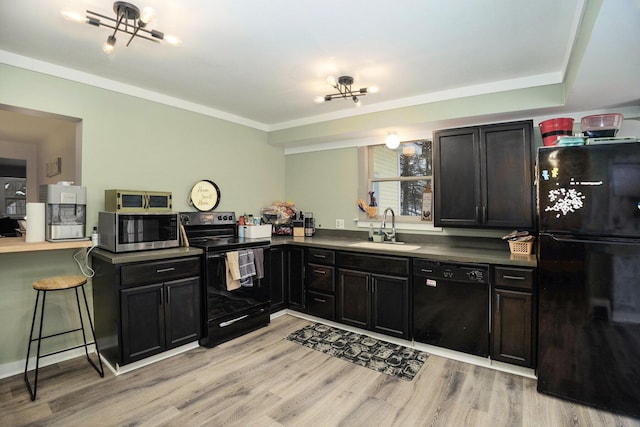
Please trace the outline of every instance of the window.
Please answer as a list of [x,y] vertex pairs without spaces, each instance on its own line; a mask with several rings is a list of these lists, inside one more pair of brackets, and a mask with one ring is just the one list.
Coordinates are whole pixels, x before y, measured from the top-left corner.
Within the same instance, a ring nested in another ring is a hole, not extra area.
[[0,178],[0,182],[2,185],[2,193],[0,199],[0,206],[2,210],[0,213],[0,217],[8,216],[12,218],[18,218],[22,219],[26,214],[26,179],[20,178]]
[[[365,171],[367,192],[372,191],[379,209],[378,214],[388,207],[393,209],[398,219],[409,221],[432,220],[431,207],[426,208],[423,217],[423,203],[425,190],[431,193],[433,188],[432,177],[432,141],[428,140],[404,141],[397,150],[390,150],[384,145],[377,145],[366,147],[366,164]],[[366,203],[371,204],[371,199],[367,196]]]

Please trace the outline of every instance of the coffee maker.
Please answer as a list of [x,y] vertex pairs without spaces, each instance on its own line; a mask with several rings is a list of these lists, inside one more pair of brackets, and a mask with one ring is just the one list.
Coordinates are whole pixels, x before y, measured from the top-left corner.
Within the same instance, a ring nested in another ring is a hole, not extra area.
[[40,185],[40,201],[45,203],[45,236],[46,240],[51,242],[71,240],[80,240],[86,238],[86,188],[81,186],[75,186],[68,182],[60,182],[56,184]]

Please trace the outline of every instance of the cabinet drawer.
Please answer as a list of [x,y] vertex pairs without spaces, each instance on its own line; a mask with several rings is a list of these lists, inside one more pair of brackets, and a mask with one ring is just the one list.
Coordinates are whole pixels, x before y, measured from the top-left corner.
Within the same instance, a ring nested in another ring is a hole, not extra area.
[[335,252],[330,250],[326,250],[314,248],[310,248],[308,251],[308,261],[313,263],[317,263],[330,265],[334,265],[335,259]]
[[320,265],[309,263],[306,270],[307,278],[307,287],[333,293],[335,290],[334,267]]
[[139,264],[121,266],[121,286],[128,287],[151,283],[158,283],[181,278],[200,276],[200,257],[189,257],[191,258],[177,259],[141,263]]
[[330,320],[335,320],[335,300],[334,296],[308,291],[307,294],[307,310],[308,314],[324,318]]
[[349,268],[349,269],[387,274],[392,275],[401,275],[405,276],[409,275],[409,258],[399,258],[387,256],[382,256],[367,254],[362,254],[347,252],[340,252],[338,258],[338,263],[339,267]]
[[506,267],[495,267],[495,286],[504,286],[523,289],[533,289],[534,277],[534,269]]

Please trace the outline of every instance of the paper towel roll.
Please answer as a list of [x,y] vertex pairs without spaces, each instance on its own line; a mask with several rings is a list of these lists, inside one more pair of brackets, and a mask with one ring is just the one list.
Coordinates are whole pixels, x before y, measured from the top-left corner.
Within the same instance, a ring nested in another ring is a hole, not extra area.
[[26,236],[26,242],[41,242],[45,240],[45,203],[27,203],[26,206],[27,231]]

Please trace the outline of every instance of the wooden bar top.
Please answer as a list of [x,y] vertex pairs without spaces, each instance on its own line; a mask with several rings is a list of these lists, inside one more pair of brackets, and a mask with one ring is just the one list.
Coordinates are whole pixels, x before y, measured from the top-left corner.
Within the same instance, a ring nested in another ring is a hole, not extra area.
[[4,237],[0,239],[0,254],[5,253],[30,252],[67,249],[86,248],[91,247],[91,243],[90,239],[73,241],[53,242],[25,242],[25,237]]

